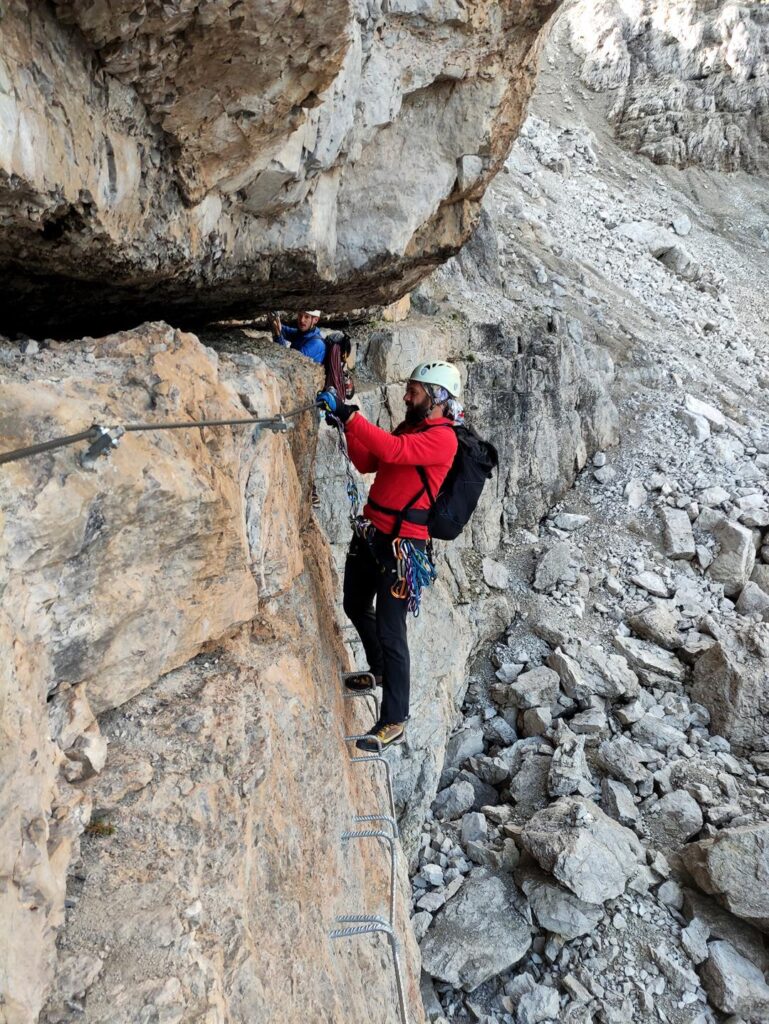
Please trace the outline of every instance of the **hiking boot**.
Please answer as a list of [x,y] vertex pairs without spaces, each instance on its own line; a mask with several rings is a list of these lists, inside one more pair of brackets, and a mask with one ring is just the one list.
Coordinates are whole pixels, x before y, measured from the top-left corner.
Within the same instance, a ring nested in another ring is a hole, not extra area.
[[358,740],[355,745],[361,750],[377,752],[390,746],[402,743],[405,739],[405,723],[394,723],[383,725],[373,732]]
[[342,674],[342,679],[345,687],[349,690],[357,692],[361,692],[374,691],[377,685],[381,685],[381,677],[376,677],[372,672],[355,672]]

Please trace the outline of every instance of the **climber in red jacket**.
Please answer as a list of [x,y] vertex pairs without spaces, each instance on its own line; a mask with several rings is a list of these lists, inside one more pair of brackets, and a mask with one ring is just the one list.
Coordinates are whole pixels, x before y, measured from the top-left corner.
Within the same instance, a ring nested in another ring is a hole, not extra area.
[[[362,517],[358,520],[344,567],[344,610],[361,638],[371,673],[384,688],[379,721],[357,745],[368,751],[403,742],[409,710],[410,660],[407,639],[407,612],[418,610],[420,590],[435,576],[426,549],[429,536],[427,521],[431,502],[436,497],[457,453],[457,441],[453,425],[462,418],[460,375],[454,365],[437,361],[418,365],[411,374],[405,393],[406,417],[391,434],[367,421],[356,406],[343,404],[335,395],[324,391],[318,396],[321,406],[343,423],[350,457],[360,473],[376,473]],[[353,690],[368,687],[366,673],[349,677],[346,684]]]

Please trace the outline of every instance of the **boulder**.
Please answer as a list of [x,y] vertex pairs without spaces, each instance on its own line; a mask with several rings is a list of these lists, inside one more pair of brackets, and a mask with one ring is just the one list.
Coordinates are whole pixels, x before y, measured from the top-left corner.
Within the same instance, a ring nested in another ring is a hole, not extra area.
[[674,790],[649,807],[644,815],[644,822],[655,844],[664,849],[677,850],[689,839],[700,831],[703,825],[703,816],[699,805],[685,790]]
[[685,637],[677,628],[680,618],[672,602],[658,601],[648,606],[638,613],[628,618],[628,626],[637,636],[670,651],[674,651],[683,644]]
[[483,752],[484,744],[483,727],[479,724],[472,724],[464,727],[452,735],[447,742],[444,763],[444,767],[456,767],[460,765],[469,757]]
[[552,757],[548,779],[548,794],[552,797],[566,796],[579,792],[584,795],[591,795],[593,788],[589,770],[585,756],[585,737],[575,735],[564,722],[558,721],[557,746]]
[[760,622],[739,630],[723,627],[716,629],[717,640],[695,661],[691,692],[692,699],[704,705],[711,714],[711,731],[727,738],[739,749],[751,744],[769,732],[769,708],[766,696],[769,692],[769,624]]
[[765,618],[769,612],[769,595],[755,582],[750,580],[744,585],[736,603],[736,609],[740,614],[748,616],[758,615]]
[[624,892],[628,881],[634,877],[644,859],[643,849],[635,834],[611,819],[593,802],[585,798],[563,797],[554,804],[534,814],[524,827],[521,837],[521,844],[543,869],[551,873],[581,899],[591,903],[601,903]]
[[755,563],[755,551],[751,529],[731,521],[727,521],[717,525],[714,531],[719,547],[718,553],[707,571],[710,578],[723,584],[725,596],[732,597],[739,594],[749,579]]
[[541,927],[568,940],[591,933],[603,915],[603,909],[600,905],[582,900],[541,870],[533,867],[516,869],[515,878],[517,883],[526,895],[536,919]]
[[664,753],[677,750],[681,744],[686,741],[686,734],[668,722],[654,715],[647,713],[630,727],[633,738],[643,745],[647,746]]
[[695,889],[686,887],[683,891],[684,896],[683,913],[688,922],[700,921],[703,929],[709,933],[709,939],[725,939],[739,952],[763,971],[769,971],[769,942],[760,930],[735,916],[721,906],[712,898]]
[[559,688],[559,675],[551,669],[544,666],[540,666],[521,674],[509,689],[513,703],[521,709],[525,709],[550,705],[557,700]]
[[558,1015],[560,1006],[559,994],[556,988],[540,984],[536,984],[531,990],[524,992],[519,1001],[516,1012],[516,1018],[517,1024],[539,1024],[544,1021],[556,1019]]
[[666,556],[672,559],[692,559],[696,552],[696,546],[689,516],[685,510],[664,506],[661,513],[663,525],[663,546]]
[[641,783],[650,778],[650,773],[644,765],[648,757],[642,747],[627,736],[621,735],[610,740],[603,741],[599,746],[597,758],[600,765],[613,777],[629,785],[635,785]]
[[684,667],[673,654],[661,649],[657,645],[633,638],[616,635],[614,639],[615,648],[623,655],[634,670],[640,674],[651,673],[679,681],[683,680],[685,672]]
[[708,945],[709,957],[701,969],[702,981],[711,1002],[725,1013],[737,1014],[749,1019],[766,1019],[765,1014],[769,1017],[769,989],[760,970],[736,951],[727,941],[715,941]]
[[686,846],[682,854],[685,865],[700,889],[713,896],[732,913],[769,934],[769,822],[722,830],[714,837]]
[[601,802],[603,809],[609,816],[623,825],[632,827],[638,819],[638,811],[632,793],[623,783],[605,777],[601,784]]
[[687,393],[684,400],[684,405],[687,410],[706,419],[714,429],[721,430],[725,427],[726,421],[723,413],[712,405]]
[[484,982],[519,962],[532,945],[531,914],[525,898],[509,875],[484,868],[476,868],[471,871],[457,895],[439,912],[421,945],[423,967],[430,975],[455,987],[471,992]]
[[538,563],[535,574],[533,584],[534,589],[541,592],[551,592],[558,584],[568,573],[572,558],[572,552],[571,545],[566,541],[555,543],[547,550]]
[[453,783],[437,795],[432,806],[435,817],[440,820],[453,820],[460,817],[472,808],[475,802],[475,792],[473,787],[467,780]]
[[568,645],[568,652],[558,648],[547,659],[547,664],[558,673],[564,692],[583,705],[588,704],[594,695],[609,699],[636,696],[639,687],[638,678],[629,666],[626,659],[619,654],[606,652],[598,645],[584,643],[577,645]]

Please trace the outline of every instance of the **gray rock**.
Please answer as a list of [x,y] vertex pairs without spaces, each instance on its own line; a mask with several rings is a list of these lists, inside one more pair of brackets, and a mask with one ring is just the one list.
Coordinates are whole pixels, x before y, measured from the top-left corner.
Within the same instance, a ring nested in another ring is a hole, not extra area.
[[546,805],[549,799],[547,788],[552,751],[544,751],[519,749],[520,743],[514,749],[514,754],[510,760],[511,778],[509,786],[510,798],[520,810],[532,811]]
[[753,926],[741,920],[722,907],[713,899],[694,889],[685,888],[683,913],[688,921],[692,922],[697,918],[709,932],[711,937],[728,941],[744,956],[765,972],[769,970],[769,947],[762,932]]
[[756,615],[765,617],[769,610],[769,594],[765,593],[755,582],[749,580],[744,586],[736,603],[736,610],[743,615]]
[[657,891],[657,895],[661,902],[672,909],[679,910],[683,907],[683,893],[680,885],[673,880],[668,880],[661,885]]
[[600,484],[604,485],[612,481],[616,475],[616,470],[612,467],[605,465],[594,470],[593,475],[596,481]]
[[617,635],[614,639],[614,644],[635,671],[642,675],[649,672],[679,681],[683,680],[685,672],[684,667],[673,654],[643,640]]
[[472,786],[474,793],[474,800],[471,809],[478,812],[483,805],[494,805],[499,803],[499,795],[495,788],[483,781],[477,775],[466,769],[462,769],[458,774],[454,782],[459,783],[466,782]]
[[571,718],[569,723],[572,730],[575,734],[590,737],[595,737],[605,734],[608,728],[608,720],[606,712],[603,707],[595,706],[578,713]]
[[447,743],[444,763],[444,767],[457,767],[472,755],[482,753],[484,748],[483,739],[483,727],[478,724],[463,728],[451,736]]
[[638,693],[639,684],[637,676],[629,667],[626,659],[615,653],[606,653],[599,645],[581,644],[572,655],[558,649],[548,657],[547,664],[557,672],[565,693],[582,704],[587,704],[594,695],[610,699],[633,696]]
[[593,788],[584,751],[585,745],[584,736],[577,736],[563,722],[558,721],[557,746],[552,757],[548,780],[548,792],[551,797],[567,796],[577,792],[587,795],[591,794]]
[[454,783],[439,793],[434,800],[432,807],[435,817],[440,820],[452,820],[460,817],[472,808],[475,801],[475,792],[471,784],[465,781],[454,782]]
[[521,960],[531,946],[531,915],[526,900],[509,875],[494,872],[486,868],[475,868],[468,876],[461,890],[435,920],[421,946],[423,968],[432,976],[471,993],[485,981],[506,970]]
[[528,867],[518,869],[515,874],[516,881],[526,895],[532,910],[540,926],[550,932],[569,940],[591,933],[603,915],[603,908],[599,905],[581,900],[566,888],[557,882],[553,878],[537,868]]
[[511,662],[503,662],[497,671],[496,676],[501,682],[509,684],[514,682],[522,672],[524,667],[522,664]]
[[663,753],[677,750],[686,740],[686,736],[683,732],[667,722],[651,714],[646,714],[631,726],[631,731],[634,739],[643,745],[651,747]]
[[462,843],[465,845],[472,841],[482,841],[486,839],[488,834],[488,825],[486,819],[482,813],[478,812],[471,812],[464,815],[462,819],[461,834]]
[[677,849],[703,828],[703,816],[699,805],[686,791],[678,789],[663,796],[644,816],[644,820],[657,845]]
[[701,970],[703,984],[712,1003],[725,1013],[736,1013],[751,1019],[758,1019],[758,1014],[769,1013],[769,989],[760,970],[736,951],[728,942],[716,941],[708,945],[710,955]]
[[537,566],[533,583],[534,589],[541,592],[551,592],[568,573],[572,558],[572,550],[569,542],[563,541],[552,544],[540,560]]
[[623,825],[632,827],[638,819],[638,811],[633,796],[628,788],[622,783],[605,777],[601,784],[601,802],[603,810],[612,818]]
[[651,642],[669,651],[677,649],[684,641],[684,636],[677,628],[680,617],[672,603],[660,601],[650,605],[637,614],[628,618],[628,626],[640,638]]
[[570,513],[559,513],[554,518],[554,523],[557,528],[568,532],[572,532],[587,524],[590,520],[590,516]]
[[687,410],[703,417],[708,420],[713,428],[717,430],[721,430],[725,427],[726,423],[725,417],[720,411],[710,404],[698,399],[690,394],[686,394],[684,403]]
[[769,565],[760,563],[756,563],[749,579],[758,586],[765,594],[769,595]]
[[695,661],[691,693],[692,699],[704,705],[711,714],[711,732],[725,737],[739,747],[751,746],[769,732],[769,708],[765,707],[766,695],[769,690],[769,624],[763,622],[750,625],[738,631],[730,628],[716,628],[718,639]]
[[769,933],[769,822],[723,830],[712,838],[691,844],[682,851],[684,863],[698,886],[705,892],[712,895],[733,914]]
[[710,424],[705,418],[701,416],[684,409],[679,409],[677,415],[680,420],[688,432],[698,443],[702,443],[711,436]]
[[489,587],[500,590],[506,590],[509,583],[509,573],[505,566],[489,557],[484,557],[482,564],[482,569],[484,580]]
[[663,546],[665,554],[672,559],[692,559],[696,552],[696,546],[689,516],[685,510],[664,506],[661,513],[663,524]]
[[628,737],[620,736],[600,743],[598,754],[598,762],[613,777],[629,785],[635,785],[641,783],[650,778],[650,774],[645,765],[646,755],[642,748]]
[[631,582],[635,585],[644,590],[653,596],[663,598],[667,598],[669,594],[668,588],[661,576],[657,573],[649,571],[644,571],[631,577]]
[[697,965],[703,962],[708,958],[709,954],[707,941],[710,935],[710,930],[705,922],[700,917],[695,917],[681,933],[681,944],[693,962]]
[[497,786],[509,779],[510,774],[509,767],[505,761],[498,757],[488,757],[483,755],[467,759],[470,772],[488,786]]
[[489,743],[504,747],[512,745],[518,738],[515,729],[501,715],[497,715],[483,724],[483,735],[485,740]]
[[557,1018],[560,1004],[558,993],[555,988],[537,984],[532,990],[523,994],[518,1004],[516,1015],[517,1024],[538,1024],[543,1021]]
[[593,802],[583,798],[563,797],[554,804],[536,813],[526,824],[521,835],[521,844],[543,869],[550,872],[581,899],[591,903],[601,903],[624,892],[628,880],[634,876],[644,859],[643,849],[634,833],[612,820]]
[[692,225],[689,217],[685,213],[679,215],[673,219],[672,224],[673,229],[677,235],[686,237],[690,233]]
[[740,593],[749,579],[755,563],[755,549],[751,530],[744,526],[730,521],[718,525],[714,531],[719,547],[718,553],[707,571],[711,579],[723,584],[725,596],[732,597]]
[[521,674],[510,689],[512,700],[518,708],[525,709],[550,705],[557,699],[559,687],[559,678],[557,673],[551,669],[544,666],[541,666]]

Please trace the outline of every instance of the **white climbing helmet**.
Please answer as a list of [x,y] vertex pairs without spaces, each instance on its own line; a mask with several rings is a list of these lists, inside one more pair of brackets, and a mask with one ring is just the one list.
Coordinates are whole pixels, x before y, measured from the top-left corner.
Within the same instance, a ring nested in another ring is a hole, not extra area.
[[319,318],[321,315],[321,311],[318,309],[314,310],[304,310],[300,311],[303,312],[310,316]]
[[459,372],[454,365],[444,361],[433,361],[419,364],[412,372],[409,379],[422,384],[430,384],[445,388],[453,398],[459,398],[461,393],[461,380]]

